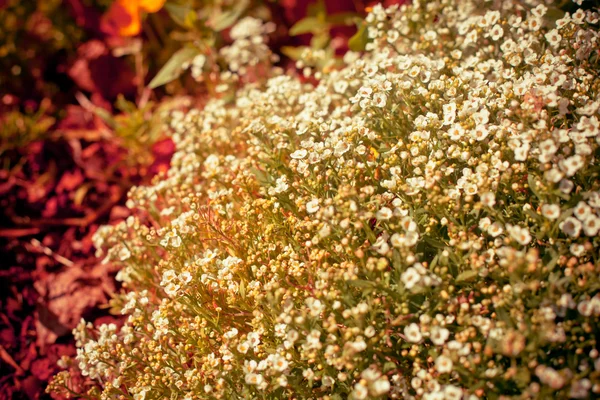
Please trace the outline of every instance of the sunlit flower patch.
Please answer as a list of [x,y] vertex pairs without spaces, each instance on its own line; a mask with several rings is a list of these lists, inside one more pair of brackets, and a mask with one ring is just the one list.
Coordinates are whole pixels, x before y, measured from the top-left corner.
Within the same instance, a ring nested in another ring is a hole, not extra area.
[[[600,193],[598,154],[600,141],[598,13],[575,8],[569,13],[536,1],[414,1],[411,6],[374,7],[366,19],[367,53],[346,53],[343,68],[310,71],[319,82],[312,84],[273,68],[269,81],[239,89],[233,101],[214,99],[202,110],[171,114],[170,123],[177,149],[168,175],[151,186],[132,189],[128,205],[136,214],[117,227],[106,227],[95,237],[100,253],[123,266],[118,276],[127,290],[112,303],[128,319],[123,327],[82,324],[74,331],[80,348],[74,363],[99,386],[94,395],[102,398],[255,399],[407,399],[594,398],[600,395],[600,354],[598,350],[600,303],[599,259]],[[248,54],[234,50],[265,43],[259,21],[244,20],[255,35],[241,35],[227,53],[235,73],[248,63]],[[54,381],[55,389],[69,381],[63,374]],[[254,63],[269,63],[267,55]]]

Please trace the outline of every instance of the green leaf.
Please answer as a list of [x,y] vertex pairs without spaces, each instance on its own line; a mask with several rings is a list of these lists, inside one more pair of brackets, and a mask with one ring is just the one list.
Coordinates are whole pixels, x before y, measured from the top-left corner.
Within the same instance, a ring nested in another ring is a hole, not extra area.
[[300,46],[296,47],[290,46],[283,46],[281,50],[283,54],[290,58],[291,59],[296,61],[300,59],[303,53],[308,47],[306,46]]
[[323,33],[316,34],[312,37],[311,42],[311,47],[314,49],[324,49],[330,41],[330,37],[328,33],[326,32],[321,32]]
[[249,2],[248,0],[241,0],[230,10],[225,11],[209,19],[207,23],[214,31],[218,32],[228,28],[235,24],[239,18],[246,10],[248,8]]
[[397,365],[393,362],[388,361],[388,362],[385,363],[383,367],[383,372],[386,373],[393,370],[397,369]]
[[528,184],[530,189],[535,195],[538,199],[542,200],[544,199],[542,195],[540,193],[537,187],[536,180],[537,182],[537,176],[534,176],[536,175],[530,173],[527,178],[528,180]]
[[256,177],[260,184],[264,186],[268,186],[270,184],[269,175],[264,171],[259,170],[258,168],[253,167],[252,166],[251,171]]
[[358,30],[355,35],[350,38],[348,44],[349,49],[353,51],[364,51],[368,42],[367,28],[366,25],[362,25]]
[[474,278],[478,275],[478,272],[474,270],[466,270],[468,271],[464,271],[457,276],[455,280],[457,282],[461,282],[468,281]]
[[339,26],[340,25],[351,25],[362,19],[358,13],[350,12],[343,12],[339,13],[333,15],[327,16],[326,21],[333,25]]
[[199,50],[197,48],[187,47],[176,52],[167,62],[147,86],[152,89],[161,86],[178,78],[183,71],[183,66],[185,63],[190,61],[199,54]]
[[323,21],[317,17],[310,17],[310,16],[302,19],[292,26],[289,31],[289,35],[294,36],[310,33],[316,34],[328,28],[328,24]]
[[375,286],[373,282],[371,282],[364,280],[356,279],[354,280],[348,280],[347,283],[351,286],[357,287],[360,288],[372,288]]
[[197,17],[192,8],[188,6],[184,6],[169,2],[164,5],[164,6],[171,18],[178,24],[183,27],[188,28],[192,28]]

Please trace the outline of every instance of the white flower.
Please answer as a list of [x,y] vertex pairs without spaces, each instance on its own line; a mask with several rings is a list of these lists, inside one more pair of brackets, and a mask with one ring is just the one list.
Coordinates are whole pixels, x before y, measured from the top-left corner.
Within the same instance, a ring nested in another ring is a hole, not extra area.
[[131,253],[129,250],[126,246],[122,246],[118,253],[118,257],[120,261],[124,261],[130,258],[131,257]]
[[515,149],[514,152],[514,156],[516,161],[525,161],[527,160],[527,156],[530,149],[530,145],[526,143],[521,146]]
[[376,214],[376,218],[379,220],[389,220],[393,215],[393,214],[392,210],[387,207],[382,207]]
[[555,154],[558,149],[553,139],[548,139],[543,141],[539,144],[539,148],[541,153],[547,155],[551,155]]
[[407,270],[402,273],[401,278],[402,281],[407,289],[411,289],[420,281],[421,277],[419,273],[417,272],[415,268],[411,267],[410,266]]
[[260,385],[263,381],[263,377],[261,374],[257,374],[252,372],[251,373],[247,373],[245,376],[245,381],[247,384],[254,385]]
[[449,373],[451,372],[453,367],[453,363],[451,359],[448,357],[443,355],[439,355],[435,361],[435,365],[436,369],[440,374]]
[[415,323],[411,323],[409,326],[405,327],[404,332],[407,341],[414,343],[419,343],[422,339],[422,335],[419,326]]
[[591,214],[592,209],[584,201],[580,201],[575,207],[573,211],[574,216],[581,221],[585,221]]
[[256,348],[260,343],[260,334],[257,332],[249,332],[247,336],[247,340],[249,344],[252,348]]
[[462,390],[459,388],[453,385],[447,385],[444,389],[445,400],[459,400],[462,398],[463,394]]
[[484,140],[489,135],[489,131],[486,125],[480,124],[475,127],[475,128],[471,133],[471,135],[475,140],[480,141]]
[[354,387],[354,389],[351,394],[353,399],[358,400],[362,400],[367,399],[368,393],[368,388],[361,383],[359,381]]
[[464,129],[459,123],[452,125],[452,126],[448,131],[449,136],[451,140],[457,141],[459,140],[463,137],[464,133]]
[[308,153],[309,152],[305,149],[300,149],[290,154],[290,157],[293,159],[302,159],[306,157]]
[[491,221],[490,218],[486,217],[485,217],[481,219],[478,224],[478,227],[483,231],[487,230],[490,225],[491,225]]
[[231,339],[237,336],[238,334],[238,330],[235,328],[233,328],[223,334],[223,337],[227,339]]
[[401,221],[400,224],[405,230],[409,232],[412,231],[416,231],[417,229],[417,225],[412,218],[407,216],[408,217],[404,217]]
[[237,351],[243,354],[246,354],[250,347],[249,343],[246,341],[242,342],[240,342],[237,347]]
[[582,168],[584,164],[584,158],[580,155],[576,154],[576,155],[570,157],[564,160],[563,165],[563,169],[568,177],[575,175],[577,171]]
[[404,237],[404,244],[406,247],[410,247],[415,246],[419,238],[419,234],[417,232],[413,231],[409,231],[408,233],[407,231]]
[[288,183],[287,182],[287,176],[283,175],[276,180],[276,184],[274,189],[275,193],[279,194],[285,192],[289,187]]
[[487,192],[481,195],[481,201],[483,205],[491,208],[492,207],[496,204],[495,194],[491,192]]
[[514,226],[510,228],[509,232],[512,238],[520,244],[522,245],[526,245],[530,243],[531,239],[532,239],[528,229],[526,228],[522,228],[518,226]]
[[497,222],[493,222],[487,229],[487,231],[492,237],[496,237],[503,233],[503,228],[501,224]]
[[165,287],[165,292],[168,296],[173,297],[177,295],[179,288],[180,290],[180,285],[173,283],[175,282],[169,282]]
[[372,101],[374,105],[381,108],[386,106],[387,101],[387,97],[385,93],[379,92],[373,96],[373,97]]
[[573,217],[567,217],[560,225],[560,229],[566,234],[572,237],[578,237],[580,233],[582,226],[581,222],[575,218]]
[[391,387],[387,377],[383,376],[375,381],[370,385],[371,393],[374,396],[381,396],[389,392]]
[[545,37],[548,43],[553,47],[557,47],[560,43],[563,37],[559,34],[557,29],[552,29],[554,30],[551,30],[545,34]]
[[375,243],[373,244],[372,248],[379,253],[379,254],[384,255],[389,251],[389,245],[387,241],[387,235],[380,235],[377,239]]
[[319,200],[317,199],[313,199],[306,204],[306,211],[310,214],[312,214],[318,211],[320,207],[319,204]]
[[308,380],[310,380],[314,379],[314,371],[310,368],[306,368],[308,369],[303,370],[303,377]]
[[583,223],[583,227],[584,231],[587,236],[592,237],[597,235],[599,230],[600,230],[600,218],[599,218],[595,215],[590,215]]
[[578,257],[582,256],[585,252],[585,246],[582,245],[577,243],[573,243],[569,248],[570,252],[575,256]]
[[325,387],[332,387],[335,382],[334,378],[328,375],[323,375],[322,380],[321,378],[322,386]]
[[445,125],[449,125],[453,123],[456,117],[456,103],[452,102],[442,106],[443,110],[444,117],[444,121],[443,124]]
[[432,328],[430,336],[430,340],[437,346],[441,346],[446,342],[449,337],[450,331],[449,333],[448,329],[436,326]]
[[286,376],[284,375],[282,375],[277,378],[277,382],[278,386],[282,387],[286,387],[288,385],[288,381]]
[[546,218],[551,220],[555,220],[559,218],[561,210],[560,211],[560,206],[552,204],[544,204],[541,209],[542,215]]
[[490,36],[492,40],[496,41],[503,37],[504,32],[501,26],[497,24],[493,26],[490,32]]

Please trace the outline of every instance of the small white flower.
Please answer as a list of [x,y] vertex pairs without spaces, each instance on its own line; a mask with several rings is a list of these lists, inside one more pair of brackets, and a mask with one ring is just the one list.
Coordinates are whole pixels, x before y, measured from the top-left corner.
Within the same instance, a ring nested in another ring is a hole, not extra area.
[[562,37],[559,33],[557,29],[553,29],[551,30],[545,34],[545,37],[548,43],[553,47],[557,47],[560,43],[562,39]]
[[277,378],[277,382],[278,386],[282,387],[286,387],[288,385],[288,381],[286,376],[284,375],[282,375]]
[[246,354],[250,347],[249,343],[246,341],[239,343],[237,347],[237,351],[243,354]]
[[450,332],[449,333],[448,329],[436,326],[432,328],[430,336],[430,340],[437,346],[441,346],[448,340]]
[[497,24],[493,26],[490,32],[490,36],[492,40],[496,41],[503,37],[504,32],[501,26]]
[[412,218],[407,216],[408,217],[404,217],[401,221],[400,224],[404,229],[404,230],[408,232],[415,231],[417,230],[417,225]]
[[575,207],[573,210],[573,214],[575,217],[581,221],[585,221],[591,214],[592,210],[590,206],[585,203],[584,201],[580,201]]
[[471,135],[475,140],[480,141],[484,140],[489,135],[489,131],[486,125],[481,124],[477,126],[476,126],[474,130],[471,133]]
[[321,382],[323,387],[332,387],[335,382],[334,378],[328,375],[323,375]]
[[260,374],[252,373],[252,372],[245,375],[245,381],[247,384],[254,385],[260,385],[263,381],[263,376]]
[[459,388],[453,385],[447,385],[444,389],[445,400],[459,400],[462,398],[463,394],[462,390]]
[[595,215],[591,215],[587,217],[587,219],[583,222],[583,226],[584,232],[587,236],[592,237],[597,235],[599,230],[600,230],[600,218],[599,218]]
[[124,261],[130,258],[131,257],[131,253],[130,251],[127,247],[123,246],[122,246],[118,253],[118,257],[120,261]]
[[173,297],[177,295],[179,288],[180,290],[180,285],[173,283],[175,282],[169,282],[165,287],[165,292],[168,296]]
[[566,234],[572,237],[578,237],[580,233],[582,226],[581,222],[575,218],[573,217],[567,217],[560,225],[560,229]]
[[312,214],[318,211],[320,207],[319,204],[319,200],[317,199],[313,199],[306,204],[306,211],[310,214]]
[[541,209],[542,213],[542,215],[546,218],[551,220],[555,220],[559,218],[561,212],[560,207],[560,206],[553,204],[544,204]]
[[492,237],[496,237],[503,233],[503,228],[501,224],[497,222],[493,222],[487,229],[487,231]]
[[393,214],[392,210],[387,207],[382,207],[376,214],[376,218],[379,220],[389,220],[393,215]]
[[584,165],[584,160],[582,156],[578,154],[570,157],[563,161],[563,169],[566,175],[570,177],[576,174]]
[[387,96],[385,93],[379,92],[373,96],[373,97],[372,101],[374,105],[381,108],[384,107],[387,103]]
[[447,373],[451,372],[453,367],[453,363],[451,359],[448,357],[443,355],[439,355],[435,361],[436,370],[441,374]]
[[415,323],[411,323],[409,326],[405,327],[404,332],[407,341],[414,343],[419,343],[422,339],[422,335],[419,326]]
[[374,381],[370,386],[371,392],[373,396],[381,396],[389,392],[391,387],[389,382],[386,376],[384,376]]
[[305,149],[300,149],[290,154],[290,157],[293,159],[302,159],[306,157],[308,153],[309,152]]
[[491,221],[490,218],[486,217],[483,217],[479,222],[478,227],[483,231],[487,230],[490,225],[491,225]]
[[510,228],[509,232],[512,238],[520,244],[522,245],[526,245],[530,243],[531,239],[532,239],[528,229],[526,228],[522,228],[518,226],[514,226]]
[[481,201],[483,205],[491,208],[492,207],[496,204],[495,194],[491,192],[487,192],[481,195]]
[[351,394],[353,399],[358,400],[362,400],[367,399],[368,393],[368,388],[361,383],[359,381],[354,387],[354,389]]
[[415,268],[411,267],[410,266],[407,270],[402,273],[401,278],[402,281],[407,289],[411,289],[420,281],[421,277],[419,273],[417,272]]

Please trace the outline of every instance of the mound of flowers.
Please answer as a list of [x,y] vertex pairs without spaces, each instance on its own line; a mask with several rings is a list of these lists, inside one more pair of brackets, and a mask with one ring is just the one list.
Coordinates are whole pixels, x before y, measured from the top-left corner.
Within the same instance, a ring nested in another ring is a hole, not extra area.
[[[316,79],[307,81],[272,68],[270,80],[238,90],[234,100],[214,99],[201,110],[171,114],[170,123],[177,149],[168,174],[152,186],[132,189],[127,205],[135,215],[116,227],[105,227],[96,235],[96,246],[123,267],[118,276],[126,290],[111,303],[127,318],[123,326],[81,324],[75,331],[79,349],[74,365],[99,385],[88,394],[100,398],[171,399],[423,399],[592,398],[600,395],[600,331],[599,190],[600,98],[598,13],[572,5],[569,12],[533,1],[440,0],[386,8],[376,5],[366,19],[366,54],[347,52],[342,68],[304,69]],[[258,21],[243,20],[254,34],[238,36],[239,46],[265,42]],[[67,373],[55,377],[54,391],[70,384]],[[236,65],[245,65],[248,54],[241,53]]]

